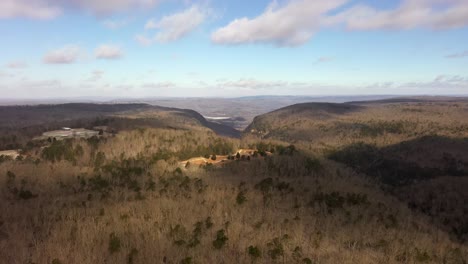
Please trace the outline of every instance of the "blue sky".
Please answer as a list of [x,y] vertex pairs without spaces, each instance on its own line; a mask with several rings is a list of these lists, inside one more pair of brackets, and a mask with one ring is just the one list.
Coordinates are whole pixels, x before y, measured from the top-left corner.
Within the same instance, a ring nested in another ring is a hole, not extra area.
[[3,98],[37,98],[97,96],[114,97],[203,96],[230,97],[252,95],[350,95],[375,94],[468,94],[468,2],[464,0],[424,0],[376,1],[316,0],[250,1],[132,0],[3,0],[0,4],[0,90]]

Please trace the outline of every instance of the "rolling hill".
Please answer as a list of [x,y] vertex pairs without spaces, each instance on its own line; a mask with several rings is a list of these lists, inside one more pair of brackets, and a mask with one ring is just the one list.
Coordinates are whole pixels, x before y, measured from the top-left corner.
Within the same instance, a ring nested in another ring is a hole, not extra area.
[[[116,129],[118,133],[106,133],[98,137],[60,140],[43,140],[34,144],[26,144],[18,159],[0,158],[0,212],[0,259],[7,263],[269,263],[348,263],[352,264],[395,263],[431,263],[464,264],[468,259],[467,142],[467,105],[462,102],[443,102],[355,103],[308,103],[290,106],[257,117],[240,138],[220,136],[210,129],[210,123],[194,111],[141,105],[120,107],[98,106],[56,106],[63,111],[56,120],[38,113],[37,118],[47,120],[37,126],[51,127],[70,122],[81,122],[84,126],[105,125]],[[214,164],[202,162],[183,162],[195,157],[219,161]],[[63,120],[74,112],[76,119]],[[87,112],[91,119],[83,119]]]
[[232,137],[239,137],[240,132],[228,126],[208,121],[200,114],[192,110],[155,106],[144,104],[102,104],[80,103],[69,103],[71,104],[47,105],[21,106],[0,106],[0,149],[16,149],[22,144],[26,143],[32,137],[41,135],[45,131],[58,129],[62,127],[80,127],[91,128],[95,126],[108,126],[110,130],[118,131],[138,127],[169,128],[192,129],[209,129],[220,135]]
[[[430,215],[436,224],[456,237],[464,241],[468,239],[467,221],[468,217],[468,207],[463,205],[467,199],[462,188],[453,188],[454,184],[467,187],[468,169],[468,102],[462,98],[397,98],[377,101],[354,102],[339,104],[308,103],[289,106],[257,117],[243,133],[247,137],[284,141],[294,144],[303,150],[321,154],[324,158],[334,160],[352,168],[359,173],[363,173],[379,182],[383,189],[398,197],[410,207]],[[455,209],[448,205],[442,206],[444,200],[460,206]],[[436,191],[434,186],[438,186],[442,191]]]

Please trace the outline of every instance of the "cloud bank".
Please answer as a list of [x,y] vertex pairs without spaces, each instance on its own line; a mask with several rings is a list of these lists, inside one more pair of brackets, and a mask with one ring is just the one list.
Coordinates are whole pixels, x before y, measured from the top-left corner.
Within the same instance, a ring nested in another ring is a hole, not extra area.
[[215,31],[212,35],[212,42],[219,44],[234,44],[257,43],[272,43],[279,46],[297,46],[305,43],[319,30],[322,18],[326,13],[344,4],[345,0],[312,1],[304,0],[299,0],[295,1],[289,1],[286,5],[281,6],[275,1],[268,6],[263,14],[253,19],[245,18],[236,19],[226,26]]
[[129,10],[140,9],[147,9],[156,6],[159,2],[159,0],[0,0],[0,19],[6,19],[18,17],[24,17],[32,19],[41,19],[43,20],[55,18],[63,14],[66,10],[81,11],[100,16],[104,15],[108,15],[119,12],[128,12]]
[[335,16],[329,18],[329,22],[343,23],[348,30],[379,30],[383,29],[390,30],[407,30],[417,28],[425,28],[437,30],[458,28],[468,25],[468,1],[464,0],[403,0],[398,7],[392,10],[381,10],[365,5],[357,5]]
[[21,69],[26,68],[28,67],[27,63],[26,63],[22,61],[13,61],[7,64],[6,65],[7,68],[14,69]]
[[68,45],[61,48],[54,50],[48,52],[43,58],[43,62],[47,64],[71,64],[76,62],[81,52],[81,50],[79,46],[75,45]]
[[468,26],[468,1],[464,0],[401,0],[395,9],[382,10],[362,3],[354,4],[349,7],[343,5],[350,4],[350,0],[311,1],[305,0],[289,0],[283,5],[279,5],[277,1],[273,1],[262,14],[254,18],[239,18],[234,20],[227,25],[216,30],[211,37],[212,42],[225,45],[259,43],[267,43],[279,46],[297,46],[308,42],[316,32],[325,27],[343,27],[348,30],[353,31],[382,30],[408,30],[418,28],[441,30],[459,28]]
[[185,10],[171,15],[165,16],[158,21],[152,19],[147,22],[145,26],[145,30],[158,30],[154,38],[150,38],[143,35],[137,35],[136,40],[144,45],[149,45],[154,42],[163,43],[167,43],[176,41],[186,36],[200,26],[205,20],[208,12],[195,5]]
[[107,59],[111,60],[118,59],[122,58],[124,54],[123,53],[122,49],[118,46],[107,44],[102,44],[95,49],[94,53],[96,58],[99,59]]
[[49,5],[46,1],[30,0],[2,0],[0,3],[0,19],[6,19],[18,17],[23,17],[43,20],[52,19],[62,14],[62,9],[58,6],[53,5]]

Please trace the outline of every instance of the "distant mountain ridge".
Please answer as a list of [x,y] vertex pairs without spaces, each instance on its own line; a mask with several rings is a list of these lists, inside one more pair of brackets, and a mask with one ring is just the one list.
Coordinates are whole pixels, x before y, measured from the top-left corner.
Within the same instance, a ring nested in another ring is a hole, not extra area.
[[267,134],[271,131],[275,130],[275,124],[280,123],[287,123],[288,121],[304,119],[317,120],[329,118],[334,115],[340,115],[365,109],[365,106],[361,106],[347,103],[330,103],[312,102],[310,103],[304,103],[296,104],[281,108],[265,114],[255,117],[253,121],[244,131],[244,133],[248,133],[252,132],[256,133]]

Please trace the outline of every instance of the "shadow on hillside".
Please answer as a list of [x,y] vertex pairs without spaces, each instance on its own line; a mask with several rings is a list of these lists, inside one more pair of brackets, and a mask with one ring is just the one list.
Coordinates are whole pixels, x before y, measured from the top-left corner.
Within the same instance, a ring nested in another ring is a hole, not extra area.
[[463,176],[468,175],[468,138],[451,138],[439,136],[426,136],[420,138],[381,148],[375,146],[370,144],[360,143],[354,143],[332,153],[327,156],[331,159],[345,164],[360,172],[376,178],[384,184],[396,187],[411,184],[416,181],[427,180],[440,176]]
[[468,241],[468,195],[466,191],[468,187],[468,138],[451,138],[439,136],[426,136],[420,138],[381,148],[369,144],[357,143],[347,146],[329,155],[329,158],[347,165],[359,172],[365,173],[383,184],[383,188],[408,204],[411,209],[419,211],[429,216],[434,223],[448,232],[459,241]]

